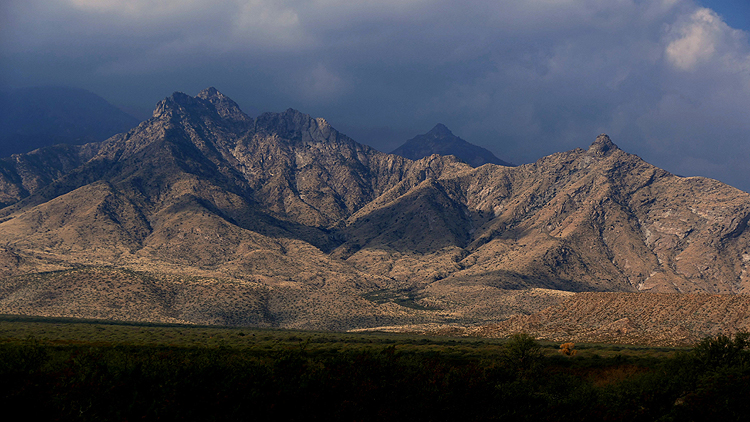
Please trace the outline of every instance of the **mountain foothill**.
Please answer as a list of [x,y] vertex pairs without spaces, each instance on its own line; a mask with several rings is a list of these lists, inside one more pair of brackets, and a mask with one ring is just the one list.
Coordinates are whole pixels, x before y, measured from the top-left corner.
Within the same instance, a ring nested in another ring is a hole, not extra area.
[[[561,306],[592,311],[597,306],[656,307],[654,298],[693,302],[695,297],[744,297],[750,290],[750,195],[710,178],[676,176],[618,148],[607,135],[599,135],[588,148],[557,153],[523,165],[474,161],[459,153],[423,154],[427,140],[460,140],[442,125],[404,144],[422,148],[417,159],[379,152],[336,131],[325,119],[311,117],[293,109],[251,117],[215,88],[208,88],[194,97],[178,92],[158,103],[151,118],[103,141],[77,145],[56,145],[0,159],[0,313],[129,320],[335,330],[387,328],[408,331],[457,327],[478,335],[520,325],[517,318]],[[651,329],[659,313],[627,314],[629,333]],[[574,305],[577,297],[592,306]],[[617,301],[605,295],[630,298]]]

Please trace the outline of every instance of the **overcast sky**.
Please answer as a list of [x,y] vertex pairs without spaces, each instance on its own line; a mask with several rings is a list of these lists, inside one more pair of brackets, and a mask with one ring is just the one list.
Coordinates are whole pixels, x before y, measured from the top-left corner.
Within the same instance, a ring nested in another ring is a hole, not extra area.
[[142,118],[157,101],[177,90],[193,95],[211,85],[237,101],[248,114],[293,108],[326,120],[352,138],[387,152],[441,121],[460,137],[487,148],[506,161],[527,163],[554,152],[588,146],[599,133],[607,133],[620,147],[674,173],[713,177],[750,192],[750,3],[746,0],[481,0],[472,2],[440,0],[304,0],[4,0],[0,6],[0,89],[40,85],[64,85],[87,89]]

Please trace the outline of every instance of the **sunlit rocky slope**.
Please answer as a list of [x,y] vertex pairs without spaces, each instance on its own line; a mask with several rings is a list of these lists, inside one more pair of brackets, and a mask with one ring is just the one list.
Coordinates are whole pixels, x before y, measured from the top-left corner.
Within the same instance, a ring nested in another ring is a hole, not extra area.
[[558,153],[516,168],[489,164],[474,168],[454,158],[434,155],[415,161],[374,150],[339,133],[326,122],[293,110],[250,118],[231,100],[211,87],[192,97],[178,92],[158,104],[151,119],[101,143],[41,150],[0,160],[0,312],[107,317],[122,319],[340,329],[407,324],[448,323],[467,325],[498,322],[511,315],[536,312],[577,292],[746,293],[750,287],[749,195],[712,179],[677,177],[619,149],[605,134],[600,136],[587,148]]

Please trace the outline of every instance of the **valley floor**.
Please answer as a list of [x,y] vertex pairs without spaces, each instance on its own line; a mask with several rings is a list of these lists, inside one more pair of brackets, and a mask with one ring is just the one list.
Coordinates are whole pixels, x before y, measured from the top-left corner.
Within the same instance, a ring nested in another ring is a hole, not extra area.
[[747,336],[707,338],[691,349],[654,348],[619,345],[540,343],[521,333],[506,339],[453,338],[377,333],[336,333],[101,321],[4,316],[0,318],[0,403],[7,412],[44,420],[335,420],[557,420],[564,417],[579,420],[643,421],[664,420],[738,420],[750,410],[750,355]]

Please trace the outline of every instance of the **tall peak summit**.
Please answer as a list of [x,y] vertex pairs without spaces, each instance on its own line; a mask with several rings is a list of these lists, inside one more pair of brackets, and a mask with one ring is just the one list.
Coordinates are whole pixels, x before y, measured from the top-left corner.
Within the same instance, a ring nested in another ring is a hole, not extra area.
[[200,91],[195,98],[206,100],[212,103],[221,117],[237,123],[248,123],[253,120],[241,110],[238,104],[231,99],[220,92],[214,87],[210,87]]
[[611,152],[615,151],[620,149],[612,142],[608,135],[604,134],[600,134],[588,149],[588,154],[602,157],[607,155]]
[[175,92],[170,96],[159,102],[154,110],[153,117],[158,118],[169,118],[175,114],[192,113],[211,113],[215,112],[222,118],[235,123],[251,123],[252,119],[244,113],[234,101],[220,92],[214,86],[201,91],[199,94],[194,97],[181,92]]
[[227,97],[217,90],[215,87],[211,86],[199,92],[197,96],[196,97],[205,99],[214,98],[227,98]]
[[194,98],[182,92],[176,91],[170,96],[160,101],[156,106],[153,113],[153,118],[169,118],[174,115],[175,111],[189,107],[195,102]]

